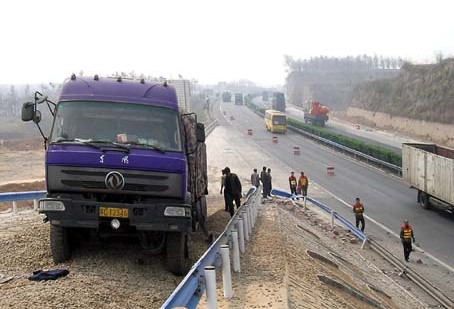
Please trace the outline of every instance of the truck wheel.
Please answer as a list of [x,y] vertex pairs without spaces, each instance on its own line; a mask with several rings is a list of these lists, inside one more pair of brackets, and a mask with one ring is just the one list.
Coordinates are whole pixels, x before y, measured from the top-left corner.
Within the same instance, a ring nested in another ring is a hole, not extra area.
[[71,255],[70,246],[70,241],[68,228],[63,227],[50,224],[50,240],[51,250],[53,258],[54,263],[57,264],[65,261],[69,259]]
[[191,265],[190,262],[191,247],[190,240],[190,234],[186,232],[167,232],[166,253],[166,257],[167,265],[169,269],[173,274],[178,275],[185,275],[189,270]]
[[421,207],[425,209],[430,209],[431,207],[429,199],[429,195],[423,192],[421,192],[419,199]]

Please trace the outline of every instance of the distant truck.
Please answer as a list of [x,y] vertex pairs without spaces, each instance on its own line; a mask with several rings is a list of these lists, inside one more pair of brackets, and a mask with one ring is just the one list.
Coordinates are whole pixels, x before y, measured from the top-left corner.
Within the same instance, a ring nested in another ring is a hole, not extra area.
[[434,144],[416,143],[402,143],[402,178],[409,183],[411,187],[417,189],[417,202],[424,208],[428,209],[433,206],[450,211],[454,214],[454,192],[453,188],[454,180],[454,149],[438,146]]
[[226,91],[222,92],[222,101],[225,102],[231,102],[231,96],[232,96],[230,91]]
[[191,83],[189,80],[181,79],[177,79],[175,80],[168,80],[169,84],[175,88],[176,93],[178,101],[179,108],[181,112],[190,113],[191,111],[191,100],[192,90]]
[[[142,248],[151,253],[165,253],[167,266],[173,273],[181,275],[187,272],[190,266],[191,232],[201,226],[206,236],[210,237],[206,228],[207,211],[206,198],[208,184],[204,125],[197,122],[197,115],[179,112],[176,89],[167,83],[156,83],[118,78],[80,77],[73,75],[64,83],[56,105],[37,91],[32,102],[23,103],[22,120],[35,122],[45,140],[46,155],[45,160],[47,197],[39,201],[39,212],[45,215],[50,224],[50,245],[54,262],[59,263],[70,258],[72,249],[79,237],[137,236]],[[45,136],[39,124],[41,119],[39,105],[45,103],[54,117],[50,136]]]
[[268,91],[262,91],[262,100],[264,101],[268,101],[269,99],[269,95]]
[[305,123],[310,123],[316,126],[324,127],[329,118],[328,116],[329,110],[329,108],[323,105],[318,102],[306,102],[304,106],[304,119]]
[[283,112],[285,112],[286,104],[285,97],[284,93],[280,92],[275,92],[273,93],[272,102],[272,109],[275,110]]
[[244,104],[244,100],[243,95],[242,93],[235,93],[235,105],[242,105]]

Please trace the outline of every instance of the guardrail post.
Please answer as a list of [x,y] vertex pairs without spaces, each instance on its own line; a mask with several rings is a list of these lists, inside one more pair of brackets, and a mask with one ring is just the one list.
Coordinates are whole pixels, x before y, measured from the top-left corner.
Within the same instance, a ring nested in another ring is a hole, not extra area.
[[362,250],[364,247],[367,241],[367,236],[366,239],[365,237],[363,241],[360,249]]
[[258,204],[254,202],[253,209],[252,207],[253,211],[254,225],[254,227],[256,222],[258,209]]
[[229,245],[222,245],[221,248],[222,268],[223,286],[224,298],[230,299],[233,295],[232,288],[231,271],[230,264]]
[[244,227],[244,222],[243,218],[239,217],[237,223],[238,234],[239,242],[239,248],[241,253],[243,254],[245,251],[245,246]]
[[34,208],[33,208],[35,211],[38,210],[38,202],[35,198],[33,201]]
[[335,213],[335,212],[332,208],[331,210],[331,228],[334,229]]
[[207,266],[204,268],[205,272],[206,287],[207,307],[209,309],[218,309],[217,300],[216,280],[215,267],[213,266]]
[[248,232],[250,236],[251,239],[252,237],[252,230],[253,222],[251,210],[250,205],[247,205],[246,209],[248,217]]
[[236,231],[232,231],[231,235],[232,237],[232,241],[233,267],[233,271],[236,272],[241,272],[240,263],[240,254],[238,238],[238,232]]
[[248,228],[249,223],[248,216],[247,217],[247,213],[244,209],[242,212],[243,223],[243,227],[244,237],[246,241],[249,241],[249,226]]
[[304,196],[303,199],[304,200],[303,207],[304,211],[308,210],[307,209],[306,203],[307,201],[307,196]]
[[15,215],[17,212],[17,203],[18,202],[14,201],[12,203],[12,210]]

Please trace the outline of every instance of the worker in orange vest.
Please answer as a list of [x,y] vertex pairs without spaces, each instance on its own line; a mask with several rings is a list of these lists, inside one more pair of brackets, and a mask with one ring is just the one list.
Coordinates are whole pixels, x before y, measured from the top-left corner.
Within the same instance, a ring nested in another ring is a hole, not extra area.
[[356,198],[356,200],[353,206],[353,211],[355,214],[356,224],[356,228],[359,228],[359,223],[361,223],[361,231],[365,232],[364,231],[365,227],[364,215],[363,217],[364,211],[364,205],[360,202],[360,198]]
[[297,180],[295,176],[294,177],[294,173],[292,170],[291,175],[289,178],[289,182],[290,190],[291,194],[297,194]]
[[414,244],[415,240],[414,233],[412,227],[407,219],[405,219],[403,224],[401,228],[400,237],[403,245],[404,253],[404,257],[407,262],[409,261],[409,257],[411,252],[412,252],[412,239]]
[[304,172],[301,172],[300,178],[299,178],[298,182],[298,186],[297,191],[298,189],[298,194],[300,194],[304,196],[307,196],[307,191],[309,183],[308,178],[309,177],[305,176]]

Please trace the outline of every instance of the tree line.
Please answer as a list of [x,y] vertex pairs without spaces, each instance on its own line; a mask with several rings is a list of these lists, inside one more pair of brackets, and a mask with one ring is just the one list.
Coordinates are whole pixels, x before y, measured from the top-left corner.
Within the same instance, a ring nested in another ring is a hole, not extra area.
[[309,71],[337,71],[360,70],[376,70],[399,69],[404,65],[405,61],[400,57],[388,57],[375,55],[371,56],[364,54],[363,55],[340,57],[333,57],[323,56],[311,57],[307,59],[296,59],[289,55],[284,55],[284,64],[287,73]]

